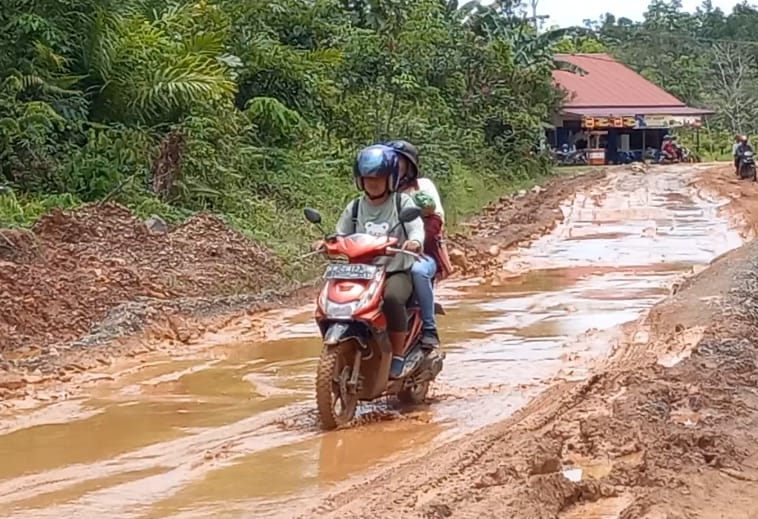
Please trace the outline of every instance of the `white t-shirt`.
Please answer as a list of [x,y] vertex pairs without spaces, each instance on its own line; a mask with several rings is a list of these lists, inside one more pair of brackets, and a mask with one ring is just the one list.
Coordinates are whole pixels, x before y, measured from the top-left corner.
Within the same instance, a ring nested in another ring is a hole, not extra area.
[[421,191],[429,195],[434,200],[436,208],[435,213],[439,215],[443,222],[445,221],[445,215],[440,196],[434,183],[430,179],[423,177],[425,178],[418,178],[417,181],[419,187],[418,191],[412,187],[406,193],[412,196],[415,192]]

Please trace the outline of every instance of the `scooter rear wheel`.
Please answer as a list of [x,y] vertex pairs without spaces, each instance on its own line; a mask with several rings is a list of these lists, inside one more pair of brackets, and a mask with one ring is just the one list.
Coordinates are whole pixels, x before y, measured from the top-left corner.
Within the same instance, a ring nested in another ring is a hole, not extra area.
[[323,346],[317,369],[316,384],[316,396],[318,412],[322,428],[328,430],[335,429],[352,421],[355,415],[359,396],[355,393],[350,394],[345,391],[347,380],[351,378],[352,366],[348,359],[351,355],[343,349],[345,345],[338,346]]

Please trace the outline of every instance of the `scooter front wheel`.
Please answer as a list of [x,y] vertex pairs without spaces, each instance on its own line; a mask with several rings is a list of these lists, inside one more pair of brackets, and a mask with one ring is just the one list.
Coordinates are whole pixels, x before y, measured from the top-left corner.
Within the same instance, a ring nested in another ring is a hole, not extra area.
[[358,400],[357,392],[350,392],[347,388],[347,383],[351,377],[353,368],[350,352],[343,349],[346,345],[342,344],[338,346],[323,346],[317,369],[316,384],[316,397],[318,412],[322,428],[328,430],[335,429],[348,423],[353,420],[357,408]]
[[419,405],[424,403],[429,389],[430,383],[429,381],[425,381],[403,390],[398,393],[398,400],[402,403],[406,404]]

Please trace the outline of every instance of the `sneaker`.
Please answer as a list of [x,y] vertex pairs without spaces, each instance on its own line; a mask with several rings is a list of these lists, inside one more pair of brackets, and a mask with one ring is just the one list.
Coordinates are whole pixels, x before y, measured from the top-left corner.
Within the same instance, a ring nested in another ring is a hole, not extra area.
[[405,366],[405,358],[400,356],[393,355],[391,365],[390,374],[390,378],[395,379],[400,378],[401,375]]
[[422,345],[427,347],[434,348],[438,347],[440,343],[439,342],[439,338],[436,330],[424,330],[422,337],[420,341]]

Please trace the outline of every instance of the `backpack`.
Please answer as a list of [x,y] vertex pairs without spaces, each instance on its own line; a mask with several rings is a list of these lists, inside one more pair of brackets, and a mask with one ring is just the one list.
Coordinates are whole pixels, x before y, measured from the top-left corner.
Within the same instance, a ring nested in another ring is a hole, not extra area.
[[[358,198],[353,201],[351,208],[351,218],[353,226],[353,233],[357,231],[358,220],[359,206],[361,198]],[[402,204],[401,194],[397,192],[393,193],[394,199],[395,197],[396,210],[398,217],[400,213]],[[406,240],[408,236],[404,223],[400,223],[402,228]]]

